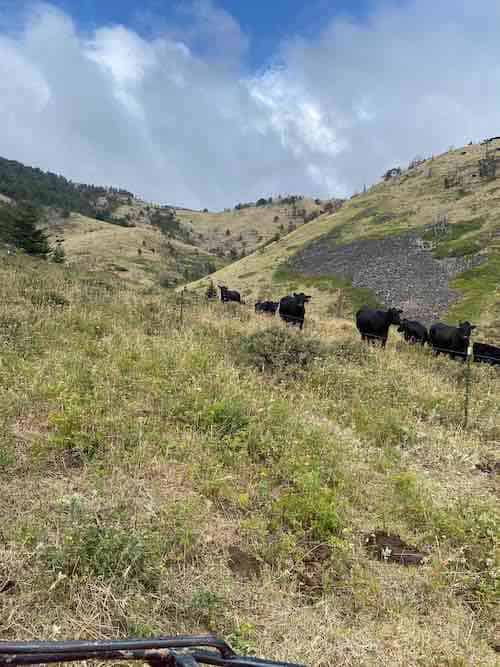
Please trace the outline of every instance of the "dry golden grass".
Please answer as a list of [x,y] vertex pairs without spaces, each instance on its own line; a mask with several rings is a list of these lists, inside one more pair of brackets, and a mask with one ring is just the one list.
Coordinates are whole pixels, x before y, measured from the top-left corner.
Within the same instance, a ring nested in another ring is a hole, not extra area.
[[[196,235],[202,234],[203,238],[198,237],[197,242],[202,247],[208,250],[218,246],[235,247],[240,253],[243,249],[248,253],[272,238],[277,233],[281,235],[288,233],[289,222],[296,225],[302,224],[302,219],[291,219],[292,206],[281,204],[276,202],[270,205],[218,212],[209,212],[177,210],[177,217]],[[298,209],[305,209],[307,213],[314,211],[319,212],[322,206],[316,205],[313,200],[306,198],[296,203]]]
[[[0,267],[0,440],[1,510],[0,583],[11,581],[15,586],[0,596],[0,638],[92,638],[211,631],[228,638],[238,651],[320,667],[332,665],[495,665],[495,604],[498,600],[498,476],[477,471],[476,464],[498,458],[500,377],[496,369],[473,367],[470,427],[462,428],[464,366],[404,346],[393,333],[385,352],[362,347],[349,320],[309,318],[303,334],[253,314],[252,309],[185,301],[182,324],[176,295],[133,289],[108,277],[21,258],[3,258]],[[365,551],[363,534],[374,529],[384,529],[429,552],[428,560],[418,568],[376,561]],[[236,546],[259,563],[254,578],[231,567],[230,552]],[[257,353],[282,340],[274,368],[261,372]],[[310,561],[319,545],[328,546],[326,560]],[[297,358],[309,364],[282,363]]]
[[[291,206],[278,201],[269,205],[257,207],[253,206],[239,210],[229,209],[218,212],[176,209],[176,217],[191,235],[192,242],[198,247],[208,252],[220,255],[224,252],[228,258],[231,251],[239,256],[250,253],[276,235],[285,235],[290,229],[290,225],[297,226],[303,224],[303,219],[299,217],[293,218]],[[138,224],[148,221],[155,210],[153,206],[135,199],[131,204],[124,204],[115,211],[115,217],[125,217]],[[311,199],[305,198],[297,202],[297,210],[304,209],[308,214],[315,211],[318,215],[322,208]]]
[[63,245],[66,255],[68,264],[90,271],[104,271],[110,273],[134,286],[146,287],[158,284],[159,277],[163,275],[172,281],[184,279],[182,271],[192,265],[207,263],[214,264],[214,258],[203,250],[184,243],[178,240],[165,238],[160,231],[148,224],[139,223],[134,227],[124,227],[96,220],[77,214],[72,214],[69,220],[60,225],[51,227],[52,236],[56,237],[62,234],[65,240]]

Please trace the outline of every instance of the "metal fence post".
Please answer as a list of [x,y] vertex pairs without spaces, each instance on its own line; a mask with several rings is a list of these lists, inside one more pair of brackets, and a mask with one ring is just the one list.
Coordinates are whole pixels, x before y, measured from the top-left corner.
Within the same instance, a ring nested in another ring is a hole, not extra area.
[[184,293],[185,289],[184,287],[180,294],[180,324],[182,327],[183,323],[183,313],[184,297]]
[[467,351],[467,358],[465,372],[465,386],[464,409],[464,428],[468,428],[469,414],[470,393],[471,387],[471,374],[472,370],[471,361],[472,356],[470,347]]
[[337,318],[342,318],[343,314],[343,297],[344,293],[343,293],[342,289],[340,289],[337,301]]

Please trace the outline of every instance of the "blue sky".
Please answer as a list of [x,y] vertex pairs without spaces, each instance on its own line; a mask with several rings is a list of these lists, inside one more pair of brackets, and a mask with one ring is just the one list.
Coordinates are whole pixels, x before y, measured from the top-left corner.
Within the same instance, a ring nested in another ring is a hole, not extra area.
[[[244,65],[251,69],[262,67],[273,58],[280,41],[298,36],[311,37],[333,18],[339,15],[348,16],[355,20],[364,21],[376,4],[375,0],[220,0],[217,5],[233,16],[239,23],[243,31],[249,38],[249,46]],[[130,27],[145,35],[161,26],[165,26],[173,23],[181,27],[189,23],[189,18],[181,9],[190,3],[182,0],[97,0],[55,0],[53,3],[75,18],[81,26],[90,29],[100,25],[120,23]],[[396,0],[401,3],[405,0]]]
[[387,168],[406,164],[416,156],[428,156],[500,133],[500,3],[496,0],[275,0],[265,2],[226,0],[0,0],[0,155],[62,174],[76,181],[124,187],[149,200],[215,210],[264,196],[295,193],[324,197],[347,196],[379,180]]

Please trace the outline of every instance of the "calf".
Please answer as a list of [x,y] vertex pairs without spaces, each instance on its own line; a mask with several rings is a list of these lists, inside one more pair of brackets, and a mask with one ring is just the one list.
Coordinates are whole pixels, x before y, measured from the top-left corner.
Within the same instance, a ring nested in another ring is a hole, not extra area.
[[473,362],[486,363],[493,365],[500,365],[500,348],[493,346],[489,344],[478,342],[473,342]]
[[266,314],[275,315],[278,307],[278,302],[268,301],[264,301],[255,303],[255,313],[262,313]]
[[280,316],[282,320],[289,324],[298,325],[301,330],[302,330],[304,324],[305,310],[305,305],[311,298],[311,296],[300,293],[291,295],[281,298],[276,313]]
[[364,305],[356,314],[356,326],[361,335],[362,340],[368,342],[375,342],[379,339],[383,348],[385,348],[390,325],[401,325],[400,316],[403,311],[395,308],[391,308],[387,311],[371,309]]
[[397,330],[399,333],[403,333],[405,341],[412,343],[419,343],[423,346],[427,342],[428,334],[426,327],[417,321],[414,321],[403,319],[400,324]]
[[450,326],[443,323],[436,323],[431,326],[429,332],[429,341],[435,355],[444,354],[448,355],[453,359],[456,357],[463,359],[467,357],[470,336],[472,332],[476,327],[467,322],[460,323],[458,327]]
[[221,301],[226,302],[233,301],[244,304],[244,303],[241,299],[240,293],[238,291],[232,290],[227,289],[224,285],[218,285],[221,293]]

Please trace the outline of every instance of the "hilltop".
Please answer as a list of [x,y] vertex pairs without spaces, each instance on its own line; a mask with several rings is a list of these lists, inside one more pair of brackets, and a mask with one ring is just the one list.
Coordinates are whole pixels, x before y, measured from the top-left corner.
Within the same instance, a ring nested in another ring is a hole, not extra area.
[[[279,297],[288,291],[306,290],[314,296],[310,306],[311,313],[349,314],[362,302],[401,305],[411,315],[428,321],[442,316],[453,321],[464,318],[479,321],[484,332],[498,342],[500,313],[500,182],[491,172],[484,173],[485,160],[496,164],[500,140],[487,145],[471,145],[424,160],[413,161],[408,169],[389,171],[384,180],[351,199],[332,215],[324,214],[251,255],[225,267],[211,277],[241,291],[251,299]],[[196,290],[205,286],[208,281],[202,280],[189,286]],[[500,177],[500,163],[496,175]]]

